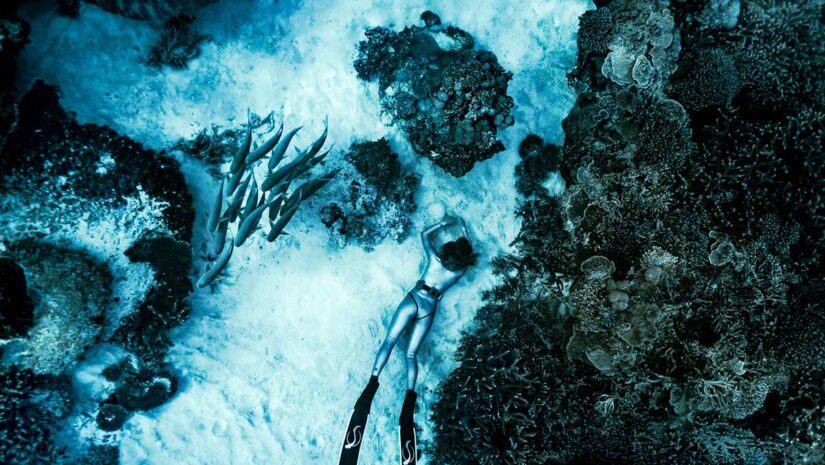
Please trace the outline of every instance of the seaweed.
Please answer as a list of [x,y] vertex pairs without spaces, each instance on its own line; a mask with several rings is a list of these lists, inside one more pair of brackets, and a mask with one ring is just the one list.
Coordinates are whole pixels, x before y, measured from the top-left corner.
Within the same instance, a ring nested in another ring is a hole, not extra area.
[[192,30],[192,24],[196,18],[187,14],[183,14],[169,19],[164,23],[162,32],[157,42],[150,50],[146,63],[151,66],[158,67],[166,65],[176,69],[185,69],[190,61],[200,55],[201,44],[210,38],[206,35],[200,34]]

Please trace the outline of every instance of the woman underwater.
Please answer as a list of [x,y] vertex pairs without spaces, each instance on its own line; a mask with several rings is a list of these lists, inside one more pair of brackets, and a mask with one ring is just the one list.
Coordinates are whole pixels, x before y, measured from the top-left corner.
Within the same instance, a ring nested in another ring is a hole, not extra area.
[[[415,389],[417,374],[417,353],[432,326],[440,300],[444,293],[457,282],[469,267],[475,265],[478,253],[474,252],[469,237],[469,233],[463,219],[445,215],[441,221],[423,230],[421,236],[426,258],[426,263],[423,274],[397,307],[388,328],[386,337],[377,353],[369,382],[357,401],[347,429],[339,461],[339,465],[354,465],[357,461],[364,429],[372,400],[379,385],[378,378],[399,338],[406,328],[410,327],[410,336],[406,352],[407,388],[399,421],[399,436],[401,448],[401,464],[415,464],[418,459],[413,421],[413,413],[417,395]],[[436,250],[432,241],[433,234],[458,226],[462,235],[456,239],[445,242]]]

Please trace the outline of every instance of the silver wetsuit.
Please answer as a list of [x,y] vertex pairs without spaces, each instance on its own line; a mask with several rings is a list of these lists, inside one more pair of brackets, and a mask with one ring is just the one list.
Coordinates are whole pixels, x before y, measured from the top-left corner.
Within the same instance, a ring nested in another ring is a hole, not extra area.
[[[417,351],[429,332],[434,320],[435,314],[442,295],[450,287],[463,275],[464,271],[452,271],[443,266],[431,242],[430,234],[450,223],[442,221],[422,231],[421,236],[427,260],[424,272],[414,288],[410,290],[398,306],[389,325],[386,338],[379,349],[374,363],[372,375],[378,376],[388,360],[390,354],[401,334],[407,326],[411,324],[411,331],[406,354],[407,378],[407,389],[414,390],[417,376]],[[468,237],[466,226],[462,224],[462,232]]]

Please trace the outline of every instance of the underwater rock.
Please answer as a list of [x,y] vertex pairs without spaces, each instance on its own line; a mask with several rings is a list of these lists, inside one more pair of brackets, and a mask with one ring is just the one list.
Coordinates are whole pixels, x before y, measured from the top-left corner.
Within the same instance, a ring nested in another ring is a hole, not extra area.
[[115,431],[120,429],[133,413],[151,410],[168,402],[178,389],[179,381],[168,369],[163,366],[161,360],[151,360],[147,363],[135,357],[127,356],[120,361],[105,368],[102,374],[104,379],[115,385],[108,396],[99,402],[96,419],[99,427],[105,431]]
[[83,0],[86,2],[97,6],[106,11],[116,14],[135,19],[144,20],[155,20],[164,21],[170,18],[183,14],[192,14],[202,7],[213,3],[217,0]]
[[166,65],[176,69],[185,69],[191,60],[199,56],[201,44],[208,39],[207,35],[200,34],[192,30],[192,24],[196,18],[184,14],[171,18],[165,22],[160,36],[149,52],[146,62],[149,66],[159,67]]
[[33,312],[33,304],[29,296],[27,282],[24,270],[19,264],[9,257],[0,257],[0,339],[25,335],[32,326],[34,321]]
[[3,355],[6,360],[20,367],[30,369],[35,373],[59,375],[73,366],[84,351],[99,340],[107,309],[111,301],[112,277],[107,266],[92,259],[81,251],[70,250],[34,240],[27,240],[8,244],[8,253],[25,268],[30,287],[37,292],[38,300],[33,312],[34,324],[25,337],[18,341],[14,348],[6,348]]
[[474,49],[474,40],[468,33],[454,26],[442,26],[437,15],[429,11],[422,14],[425,27],[411,26],[397,33],[382,27],[366,30],[366,40],[358,43],[358,57],[353,65],[359,78],[368,81],[378,78],[381,107],[406,134],[416,153],[429,159],[452,175],[459,178],[471,170],[475,162],[488,159],[505,148],[497,138],[497,130],[514,124],[511,112],[514,104],[506,89],[512,74],[501,67],[494,52]]
[[329,191],[343,194],[343,198],[336,196],[320,210],[322,223],[330,230],[333,242],[343,247],[348,240],[353,240],[366,250],[371,250],[378,244],[389,238],[401,242],[408,236],[411,226],[410,216],[416,211],[414,197],[419,181],[417,175],[405,173],[398,160],[398,155],[392,151],[387,140],[383,138],[374,141],[363,141],[353,143],[344,158],[349,166],[339,175],[339,187]]
[[191,236],[194,214],[191,197],[176,160],[147,149],[129,138],[119,135],[110,128],[93,124],[80,124],[60,106],[57,89],[38,80],[19,102],[19,116],[16,128],[9,136],[0,159],[0,190],[42,189],[57,198],[67,193],[82,198],[108,201],[114,206],[124,204],[125,198],[144,192],[152,198],[169,204],[161,213],[169,228],[178,239],[188,241]]

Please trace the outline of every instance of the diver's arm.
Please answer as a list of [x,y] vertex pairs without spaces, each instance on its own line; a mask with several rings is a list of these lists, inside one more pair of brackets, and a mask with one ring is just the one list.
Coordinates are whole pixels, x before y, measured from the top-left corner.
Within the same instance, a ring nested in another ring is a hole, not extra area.
[[428,256],[435,253],[435,251],[433,247],[429,236],[432,232],[446,224],[447,223],[443,220],[440,221],[424,229],[421,233],[421,237],[424,248]]
[[471,240],[470,239],[469,231],[463,218],[459,217],[458,216],[458,220],[459,222],[461,227],[462,233],[467,240]]

